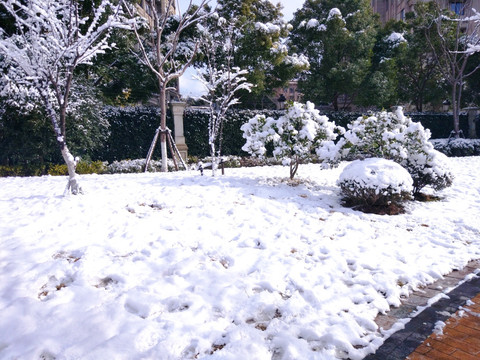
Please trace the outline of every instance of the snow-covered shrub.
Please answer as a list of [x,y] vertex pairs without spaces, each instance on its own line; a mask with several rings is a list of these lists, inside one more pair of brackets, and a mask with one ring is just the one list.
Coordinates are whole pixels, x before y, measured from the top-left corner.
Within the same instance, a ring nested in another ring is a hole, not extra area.
[[480,139],[449,138],[451,139],[436,139],[430,140],[433,145],[435,149],[450,157],[475,156],[480,156]]
[[271,122],[274,121],[273,118],[269,117],[269,124],[267,127],[267,118],[263,115],[258,114],[251,118],[248,122],[241,126],[241,130],[243,131],[243,136],[246,140],[245,144],[242,148],[242,150],[248,152],[253,156],[263,158],[266,154],[266,143],[272,140],[275,133],[273,129],[270,126]]
[[[108,165],[105,172],[112,174],[121,173],[140,173],[144,171],[146,159],[135,159],[133,160],[129,160],[115,161]],[[152,160],[149,164],[148,172],[160,172],[162,163],[161,161]],[[168,168],[170,172],[175,168],[172,160],[168,158]]]
[[358,206],[363,210],[370,210],[373,208],[385,208],[392,205],[399,206],[402,201],[409,199],[413,189],[413,180],[408,171],[394,161],[378,158],[370,158],[363,160],[356,160],[347,165],[341,174],[337,183],[340,187],[345,201],[348,205]]
[[383,111],[359,118],[349,125],[342,142],[342,156],[350,159],[375,157],[393,160],[407,169],[413,179],[413,188],[414,194],[418,194],[422,188],[428,185],[437,191],[451,185],[453,176],[449,170],[445,155],[435,150],[429,140],[431,132],[419,123],[413,122],[410,117],[405,117],[400,106],[395,112],[389,112]]
[[314,108],[314,104],[309,102],[305,104],[294,102],[287,109],[284,115],[276,119],[262,115],[258,115],[252,118],[241,127],[246,142],[242,149],[254,156],[262,157],[266,156],[266,144],[271,142],[273,146],[273,157],[281,159],[283,164],[290,166],[290,177],[292,180],[298,169],[300,162],[309,158],[316,153],[324,163],[333,162],[337,157],[338,152],[334,143],[338,132],[344,129],[338,127],[325,116],[320,115],[319,111]]

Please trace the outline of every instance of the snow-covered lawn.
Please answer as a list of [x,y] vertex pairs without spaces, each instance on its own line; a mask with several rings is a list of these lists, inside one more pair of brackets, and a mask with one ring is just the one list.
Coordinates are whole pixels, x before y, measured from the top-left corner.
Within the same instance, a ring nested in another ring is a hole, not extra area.
[[0,178],[0,359],[326,359],[345,358],[360,359],[385,341],[373,321],[378,312],[385,312],[413,289],[428,283],[480,256],[480,157],[450,159],[456,178],[453,186],[440,193],[444,200],[437,202],[407,204],[407,214],[389,217],[361,213],[341,206],[339,190],[335,183],[345,163],[333,170],[320,170],[319,165],[301,165],[297,177],[303,181],[298,187],[287,184],[288,167],[226,169],[226,176],[199,176],[199,172],[88,176],[80,176],[86,195],[62,197],[66,177]]

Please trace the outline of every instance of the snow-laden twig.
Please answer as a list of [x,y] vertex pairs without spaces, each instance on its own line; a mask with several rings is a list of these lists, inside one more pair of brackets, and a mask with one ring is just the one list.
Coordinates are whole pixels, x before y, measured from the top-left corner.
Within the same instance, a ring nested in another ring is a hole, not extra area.
[[90,64],[94,57],[109,48],[109,33],[112,28],[129,28],[130,24],[123,16],[121,8],[112,4],[109,0],[104,0],[96,7],[92,8],[93,14],[92,18],[81,17],[80,3],[67,0],[32,0],[25,2],[14,0],[2,0],[1,4],[14,20],[17,31],[12,34],[6,34],[4,30],[0,30],[0,50],[5,59],[5,75],[2,79],[0,94],[12,99],[15,104],[25,104],[34,99],[38,100],[43,106],[52,124],[55,138],[68,168],[69,176],[69,190],[73,193],[80,193],[81,189],[76,180],[74,157],[70,153],[67,146],[66,127],[66,116],[75,68],[82,64]]

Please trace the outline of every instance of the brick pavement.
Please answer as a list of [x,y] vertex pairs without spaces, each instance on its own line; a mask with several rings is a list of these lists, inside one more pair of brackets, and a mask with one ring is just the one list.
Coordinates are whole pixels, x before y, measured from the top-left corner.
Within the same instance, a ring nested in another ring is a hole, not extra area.
[[[404,360],[410,356],[409,360],[428,359],[426,360],[461,359],[467,360],[474,359],[480,360],[480,353],[470,354],[477,350],[480,345],[480,311],[477,307],[480,302],[480,276],[475,276],[459,285],[469,274],[476,273],[480,274],[480,259],[469,262],[465,268],[454,271],[443,278],[423,289],[416,291],[402,301],[401,307],[393,308],[385,315],[379,314],[375,320],[382,332],[388,330],[401,319],[410,319],[403,329],[392,334],[375,353],[367,356],[363,360]],[[432,338],[435,326],[439,320],[448,324],[443,328],[444,336]],[[437,296],[441,298],[437,301],[431,304],[431,298]],[[452,349],[454,344],[464,346]],[[465,348],[466,344],[473,345]],[[457,334],[457,338],[451,337]],[[418,313],[418,309],[423,309]]]
[[467,302],[467,305],[462,307],[450,318],[445,323],[445,325],[440,332],[431,334],[419,347],[406,358],[409,360],[439,360],[448,359],[475,360],[480,359],[480,293],[476,297]]

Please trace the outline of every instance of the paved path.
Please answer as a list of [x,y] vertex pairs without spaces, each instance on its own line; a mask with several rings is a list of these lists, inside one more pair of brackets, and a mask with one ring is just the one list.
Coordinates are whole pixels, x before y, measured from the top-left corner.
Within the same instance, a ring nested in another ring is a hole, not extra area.
[[[400,307],[391,309],[386,315],[379,315],[375,320],[378,326],[387,331],[401,319],[411,318],[404,328],[391,335],[375,353],[364,358],[364,360],[428,360],[459,359],[465,360],[480,359],[480,276],[469,276],[470,275],[480,271],[480,260],[470,262],[464,269],[454,271],[443,278],[425,288],[415,292],[403,301]],[[417,315],[419,307],[425,309]],[[457,285],[468,277],[469,280]]]
[[467,302],[468,305],[457,311],[454,316],[447,320],[445,325],[442,330],[432,334],[412,353],[406,358],[410,360],[454,359],[471,360],[480,359],[480,294],[473,299]]

